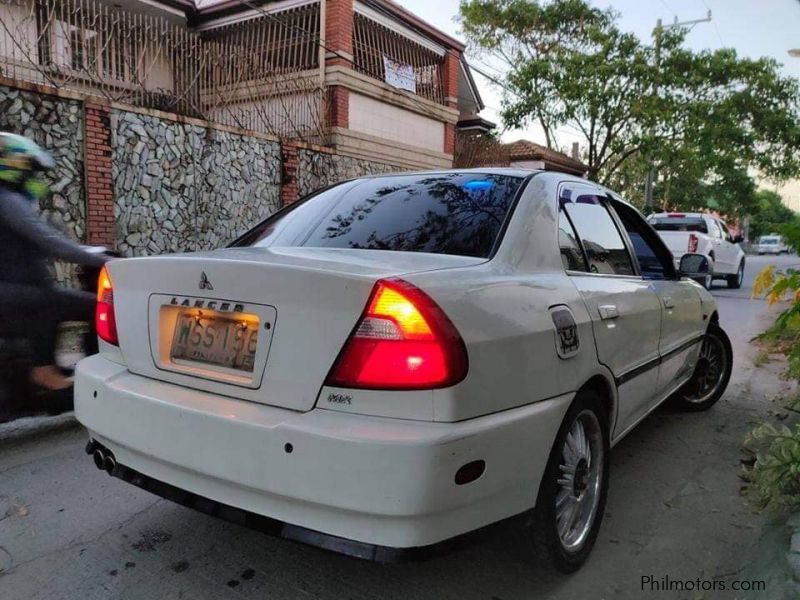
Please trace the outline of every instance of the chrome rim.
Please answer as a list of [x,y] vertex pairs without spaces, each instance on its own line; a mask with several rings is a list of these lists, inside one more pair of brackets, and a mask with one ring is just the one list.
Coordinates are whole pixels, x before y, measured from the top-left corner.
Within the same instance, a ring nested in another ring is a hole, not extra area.
[[686,400],[693,403],[701,403],[707,401],[716,394],[722,383],[727,365],[727,351],[721,339],[714,335],[708,333],[704,338],[693,377],[687,384],[685,395]]
[[738,276],[738,284],[740,287],[743,282],[744,266],[745,265],[741,264],[739,269]]
[[601,426],[594,412],[585,409],[574,420],[566,437],[561,452],[558,477],[558,489],[555,500],[557,529],[561,543],[566,550],[572,552],[579,550],[585,542],[595,520],[600,499],[605,456]]

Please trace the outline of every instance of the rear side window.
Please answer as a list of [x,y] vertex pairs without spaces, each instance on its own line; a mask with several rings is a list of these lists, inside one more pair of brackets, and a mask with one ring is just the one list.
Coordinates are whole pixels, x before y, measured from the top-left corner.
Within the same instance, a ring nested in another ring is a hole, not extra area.
[[403,251],[459,255],[488,258],[499,237],[516,195],[524,179],[516,176],[457,173],[434,173],[421,175],[402,175],[369,179],[334,187],[305,201],[295,210],[278,214],[241,238],[239,245],[268,246],[298,246]]
[[559,214],[559,231],[558,233],[561,258],[564,269],[574,271],[588,271],[586,261],[571,224],[562,209]]
[[653,227],[659,231],[678,231],[708,233],[706,221],[700,217],[651,217],[650,222]]
[[561,205],[566,212],[582,244],[589,262],[589,271],[600,274],[635,275],[631,258],[622,237],[606,207],[603,198],[589,191],[585,192],[575,189],[563,189],[561,196]]

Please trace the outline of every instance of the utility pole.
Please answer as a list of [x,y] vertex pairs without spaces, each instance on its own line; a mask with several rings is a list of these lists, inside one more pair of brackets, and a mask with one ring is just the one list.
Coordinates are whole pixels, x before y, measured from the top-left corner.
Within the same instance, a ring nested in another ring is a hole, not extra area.
[[[662,19],[659,18],[653,32],[655,51],[655,68],[660,71],[661,37],[663,30],[672,28],[685,27],[691,27],[700,23],[711,22],[712,18],[712,12],[708,10],[707,16],[703,18],[679,22],[676,15],[673,22],[664,26]],[[647,176],[645,188],[645,212],[648,213],[652,212],[653,204],[653,190],[656,178],[655,167],[651,166]],[[657,72],[654,92],[657,97],[659,93],[659,73]],[[651,129],[651,134],[654,133]]]

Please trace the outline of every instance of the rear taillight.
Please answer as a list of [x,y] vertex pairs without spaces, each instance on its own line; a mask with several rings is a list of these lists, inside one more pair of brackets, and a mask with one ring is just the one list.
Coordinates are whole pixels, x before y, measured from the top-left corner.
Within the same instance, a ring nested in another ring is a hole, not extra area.
[[697,235],[690,233],[688,243],[688,253],[694,253],[697,251],[699,243],[699,239]]
[[96,329],[99,337],[103,340],[114,345],[118,345],[118,340],[114,309],[113,292],[113,286],[109,274],[104,266],[100,273],[98,281],[97,303],[96,310]]
[[366,308],[355,329],[345,344],[326,381],[326,385],[337,387],[394,390],[412,390],[440,388],[456,384],[466,376],[468,368],[466,348],[460,335],[443,311],[429,296],[413,285],[400,279],[379,280],[374,287]]

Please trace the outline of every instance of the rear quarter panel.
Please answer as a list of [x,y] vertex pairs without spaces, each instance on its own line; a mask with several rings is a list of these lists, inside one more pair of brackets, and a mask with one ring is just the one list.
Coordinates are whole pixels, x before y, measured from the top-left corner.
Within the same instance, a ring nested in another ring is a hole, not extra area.
[[[528,404],[576,391],[595,374],[609,375],[598,363],[590,318],[585,305],[563,268],[558,248],[556,189],[563,176],[540,174],[531,180],[512,217],[496,255],[486,264],[474,267],[416,274],[408,280],[427,292],[444,309],[464,339],[469,354],[469,372],[465,380],[452,388],[435,391],[433,395],[433,413],[435,421],[457,421]],[[567,358],[561,358],[557,350],[559,339],[550,309],[557,306],[568,306],[576,323],[579,345],[577,352]]]

